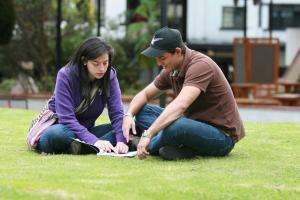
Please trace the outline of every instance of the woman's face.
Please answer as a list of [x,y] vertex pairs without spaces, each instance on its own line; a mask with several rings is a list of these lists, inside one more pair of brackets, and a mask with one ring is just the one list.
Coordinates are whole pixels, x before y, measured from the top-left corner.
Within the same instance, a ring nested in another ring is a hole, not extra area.
[[91,60],[88,60],[86,64],[87,67],[90,80],[100,79],[103,77],[107,70],[109,63],[109,56],[106,52],[106,54],[101,55],[95,59]]

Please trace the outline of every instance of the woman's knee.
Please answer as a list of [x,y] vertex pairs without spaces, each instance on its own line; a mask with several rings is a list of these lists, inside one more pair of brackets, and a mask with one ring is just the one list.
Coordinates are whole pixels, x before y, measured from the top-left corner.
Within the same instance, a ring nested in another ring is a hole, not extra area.
[[63,140],[67,138],[74,138],[76,137],[74,133],[72,131],[71,132],[67,126],[60,124],[56,124],[51,126],[45,130],[41,137],[42,140]]
[[63,148],[68,148],[66,147],[70,142],[71,144],[71,138],[75,138],[76,137],[74,133],[68,129],[68,127],[64,125],[60,124],[56,124],[47,128],[43,133],[38,143],[38,149],[43,152],[50,153],[56,153],[61,152],[62,147]]

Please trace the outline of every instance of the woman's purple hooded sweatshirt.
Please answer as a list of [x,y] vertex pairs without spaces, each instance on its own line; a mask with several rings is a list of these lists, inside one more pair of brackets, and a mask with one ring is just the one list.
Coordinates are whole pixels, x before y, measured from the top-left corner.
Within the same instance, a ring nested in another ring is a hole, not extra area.
[[[74,66],[70,66],[68,67],[64,67],[59,70],[56,81],[55,90],[53,95],[49,103],[49,109],[58,115],[59,120],[58,122],[67,126],[71,130],[75,133],[78,138],[83,141],[90,144],[94,144],[98,139],[96,136],[89,132],[89,131],[95,124],[96,119],[100,116],[103,111],[105,104],[102,99],[102,94],[101,90],[96,96],[95,99],[85,112],[81,114],[77,117],[75,115],[75,110],[79,105],[83,98],[80,92],[80,83],[78,73],[78,68]],[[121,93],[117,77],[116,70],[113,68],[111,68],[110,77],[110,95],[107,101],[107,107],[110,120],[114,131],[116,135],[116,141],[126,143],[126,140],[123,135],[122,130],[122,124],[124,113],[123,105],[121,99]]]

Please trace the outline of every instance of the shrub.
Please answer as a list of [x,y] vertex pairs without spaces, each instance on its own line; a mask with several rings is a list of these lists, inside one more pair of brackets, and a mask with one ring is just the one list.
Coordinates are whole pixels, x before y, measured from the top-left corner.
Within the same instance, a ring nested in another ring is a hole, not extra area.
[[12,79],[4,79],[0,84],[0,92],[6,92],[4,93],[10,92],[12,87],[16,84],[16,80]]

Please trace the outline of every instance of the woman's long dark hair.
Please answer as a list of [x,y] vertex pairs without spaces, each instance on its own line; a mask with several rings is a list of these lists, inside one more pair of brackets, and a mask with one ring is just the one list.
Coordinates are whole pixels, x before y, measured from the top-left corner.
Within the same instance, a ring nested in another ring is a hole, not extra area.
[[[99,84],[101,90],[102,88],[103,99],[106,104],[107,99],[110,95],[110,89],[109,87],[111,66],[112,60],[114,53],[114,49],[106,42],[102,38],[98,37],[92,37],[83,42],[77,50],[76,50],[69,63],[69,66],[77,67],[78,74],[80,81],[80,88],[82,96],[87,100],[90,98],[90,92],[93,84]],[[89,79],[87,66],[84,65],[87,61],[95,59],[104,54],[108,54],[109,58],[109,62],[107,71],[101,79],[96,79],[94,83]]]

